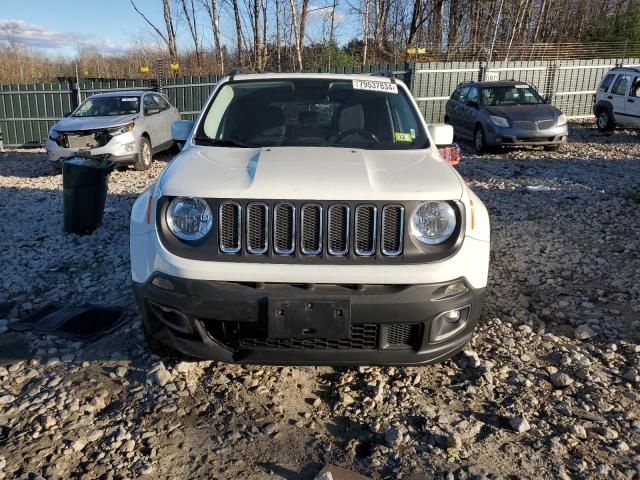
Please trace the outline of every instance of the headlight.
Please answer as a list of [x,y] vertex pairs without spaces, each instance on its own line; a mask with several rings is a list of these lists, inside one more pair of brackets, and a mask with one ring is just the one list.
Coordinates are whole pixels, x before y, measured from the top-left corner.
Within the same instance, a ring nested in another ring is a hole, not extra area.
[[504,127],[509,127],[509,123],[507,119],[503,117],[490,115],[489,117],[492,123],[497,126]]
[[207,203],[202,198],[184,197],[177,197],[171,201],[166,214],[166,220],[170,230],[177,237],[183,240],[188,240],[193,241],[202,239],[211,229],[213,222],[213,218],[212,213]]
[[565,114],[561,114],[558,118],[557,122],[557,126],[562,126],[566,125],[567,121],[567,118]]
[[456,226],[456,218],[454,210],[448,203],[437,201],[430,201],[419,204],[414,211],[411,217],[410,227],[412,236],[424,244],[440,244],[449,238],[453,232]]
[[133,130],[135,125],[133,121],[129,123],[129,124],[121,126],[111,128],[108,130],[110,135],[114,136],[130,132]]
[[60,137],[60,133],[57,131],[53,129],[52,128],[49,132],[49,138],[54,141],[57,141]]

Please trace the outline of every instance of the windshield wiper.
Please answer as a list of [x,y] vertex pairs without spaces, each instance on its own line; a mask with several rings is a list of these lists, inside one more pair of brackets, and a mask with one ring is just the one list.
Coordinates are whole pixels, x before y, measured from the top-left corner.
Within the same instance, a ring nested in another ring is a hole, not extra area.
[[198,145],[212,146],[229,147],[250,148],[254,148],[251,146],[243,143],[233,139],[213,139],[209,137],[203,136],[196,136],[194,139]]

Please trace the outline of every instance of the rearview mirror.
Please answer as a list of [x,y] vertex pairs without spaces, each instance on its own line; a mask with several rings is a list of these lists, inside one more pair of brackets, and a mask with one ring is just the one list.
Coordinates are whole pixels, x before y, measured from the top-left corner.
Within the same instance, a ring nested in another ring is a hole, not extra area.
[[454,135],[453,127],[451,125],[443,124],[431,124],[427,126],[431,138],[433,142],[436,146],[447,146],[452,144]]
[[189,138],[189,137],[194,125],[194,122],[189,120],[177,120],[172,123],[171,128],[171,133],[173,141],[182,142],[186,142]]

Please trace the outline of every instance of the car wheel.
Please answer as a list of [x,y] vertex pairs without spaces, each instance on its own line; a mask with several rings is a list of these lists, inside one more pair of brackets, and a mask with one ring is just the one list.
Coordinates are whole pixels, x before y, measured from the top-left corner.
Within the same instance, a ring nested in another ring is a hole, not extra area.
[[601,109],[598,114],[596,120],[596,124],[599,131],[604,132],[609,132],[613,130],[615,126],[615,124],[609,113],[606,109]]
[[151,167],[152,161],[152,149],[150,141],[145,137],[140,137],[137,159],[134,164],[134,168],[139,171],[147,170]]
[[487,146],[484,131],[480,125],[476,130],[474,136],[474,146],[477,153],[483,153],[487,151]]

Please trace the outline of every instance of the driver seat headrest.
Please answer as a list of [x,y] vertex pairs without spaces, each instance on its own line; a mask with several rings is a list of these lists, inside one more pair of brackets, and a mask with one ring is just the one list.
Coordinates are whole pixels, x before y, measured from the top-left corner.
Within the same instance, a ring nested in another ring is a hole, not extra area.
[[345,106],[338,111],[338,131],[341,132],[354,129],[363,129],[365,124],[364,119],[364,110],[361,104],[355,104],[353,105]]

